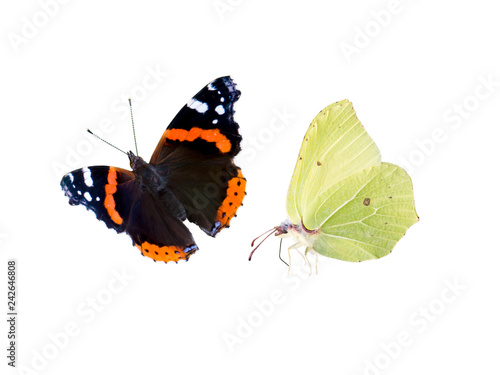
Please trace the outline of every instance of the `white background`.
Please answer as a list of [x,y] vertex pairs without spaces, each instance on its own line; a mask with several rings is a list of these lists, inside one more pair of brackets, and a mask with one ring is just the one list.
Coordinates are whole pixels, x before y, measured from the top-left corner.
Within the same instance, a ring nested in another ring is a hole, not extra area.
[[[105,1],[68,1],[64,4],[43,0],[1,4],[0,17],[2,32],[0,81],[2,178],[0,202],[1,309],[6,311],[6,261],[14,257],[18,263],[18,364],[22,374],[195,374],[201,371],[222,374],[288,373],[341,374],[443,374],[497,373],[499,344],[499,198],[498,165],[500,62],[498,11],[491,1],[300,1]],[[105,164],[128,168],[128,158],[104,144],[89,144],[84,129],[98,129],[103,121],[113,124],[105,139],[127,150],[133,147],[129,117],[122,112],[124,98],[133,97],[139,152],[147,160],[167,125],[184,103],[210,80],[230,73],[243,93],[235,111],[245,143],[237,162],[248,180],[247,197],[230,227],[213,240],[192,224],[190,228],[201,250],[188,263],[166,264],[143,258],[125,234],[117,235],[82,207],[70,207],[58,183],[65,172],[88,165]],[[348,97],[353,102],[359,118],[381,150],[383,160],[404,166],[413,178],[419,223],[411,228],[388,257],[358,264],[320,258],[318,275],[308,276],[296,258],[290,276],[278,257],[279,240],[271,237],[248,263],[251,239],[285,219],[285,196],[302,138],[310,121],[325,105]],[[1,372],[16,373],[6,365],[7,324],[1,324]],[[151,70],[161,71],[156,81],[147,78]],[[124,272],[130,280],[119,283],[115,276]],[[97,311],[87,303],[97,297]],[[266,306],[266,317],[255,304]],[[289,117],[272,119],[284,111]],[[65,339],[68,324],[73,335]]]

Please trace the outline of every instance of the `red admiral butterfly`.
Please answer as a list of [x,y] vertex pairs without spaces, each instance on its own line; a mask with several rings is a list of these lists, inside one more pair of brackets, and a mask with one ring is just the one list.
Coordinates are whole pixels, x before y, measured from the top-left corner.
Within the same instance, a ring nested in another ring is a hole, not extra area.
[[246,180],[232,159],[240,152],[241,137],[238,131],[239,127],[233,118],[233,105],[239,98],[240,92],[231,78],[227,76],[219,78],[208,84],[181,109],[165,131],[148,163],[131,151],[127,153],[132,171],[110,166],[90,166],[70,172],[61,179],[61,186],[71,205],[81,204],[96,214],[97,219],[104,221],[106,225],[120,233],[125,231],[145,256],[166,262],[189,258],[198,248],[189,230],[182,222],[186,219],[196,224],[210,236],[214,236],[229,224],[241,205],[245,192]]

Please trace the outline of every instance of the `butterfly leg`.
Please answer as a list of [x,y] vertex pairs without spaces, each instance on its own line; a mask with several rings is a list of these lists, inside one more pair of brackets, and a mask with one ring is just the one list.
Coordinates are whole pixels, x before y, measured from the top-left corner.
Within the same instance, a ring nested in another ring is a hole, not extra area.
[[307,265],[308,264],[307,255],[306,257],[307,250],[304,254],[297,248],[296,247],[297,251],[303,259],[304,261],[304,265]]
[[289,261],[288,274],[290,273],[291,265],[291,257],[290,250],[293,249],[298,249],[301,245],[301,243],[299,242],[297,242],[288,247],[288,249],[287,249]]
[[293,245],[288,248],[288,272],[290,275],[290,270],[292,262],[292,258],[290,254],[290,250],[293,249],[297,249],[297,252],[303,257],[304,257],[300,251],[298,249],[303,245],[299,242],[295,242]]
[[289,261],[288,272],[287,274],[289,275],[291,267],[291,260],[290,249],[293,247],[291,246],[287,249]]
[[315,259],[315,272],[317,276],[318,274],[318,266],[317,268],[318,262],[318,253],[316,251],[312,251],[313,255],[314,253]]
[[296,249],[297,251],[304,260],[304,265],[308,264],[307,263],[307,261],[304,255],[299,249],[299,248],[304,245],[300,242],[297,242],[288,248],[291,249]]
[[311,276],[312,272],[312,267],[308,259],[308,257],[307,255],[310,249],[311,248],[307,247],[304,254],[305,264],[306,265],[308,266],[309,270],[309,276]]

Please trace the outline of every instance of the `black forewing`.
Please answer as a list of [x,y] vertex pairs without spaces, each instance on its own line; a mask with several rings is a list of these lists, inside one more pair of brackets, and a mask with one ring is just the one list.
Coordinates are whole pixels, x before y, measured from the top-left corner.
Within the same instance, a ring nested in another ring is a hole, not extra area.
[[[235,215],[236,209],[241,205],[241,201],[230,202],[228,216],[220,210],[228,195],[229,181],[241,175],[239,168],[233,163],[233,158],[240,150],[241,137],[239,133],[239,126],[234,119],[234,105],[241,95],[231,77],[227,76],[214,80],[197,93],[179,112],[167,128],[153,154],[150,163],[157,166],[162,175],[166,176],[169,189],[175,194],[186,210],[188,220],[197,224],[207,233],[213,236],[224,227],[228,227],[230,218]],[[240,194],[244,195],[244,187]]]
[[240,150],[241,135],[239,133],[239,126],[234,119],[234,104],[239,98],[241,94],[233,80],[228,76],[218,78],[207,85],[202,89],[185,105],[181,109],[169,125],[160,140],[151,158],[150,163],[155,164],[161,163],[163,159],[179,145],[183,143],[187,147],[202,151],[206,155],[220,153],[220,151],[212,142],[207,142],[200,138],[195,139],[192,141],[185,141],[173,140],[168,138],[169,130],[180,130],[189,131],[195,127],[206,130],[217,129],[231,142],[231,148],[225,157],[234,157]]

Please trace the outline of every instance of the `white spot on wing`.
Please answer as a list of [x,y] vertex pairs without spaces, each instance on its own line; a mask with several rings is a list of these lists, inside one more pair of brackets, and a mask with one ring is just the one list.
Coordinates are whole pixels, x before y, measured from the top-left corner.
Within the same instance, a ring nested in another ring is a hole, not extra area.
[[210,91],[215,91],[216,88],[214,87],[212,83],[210,83],[207,85],[207,89]]
[[74,177],[72,173],[68,173],[67,175],[70,179],[70,182],[73,183],[74,181]]
[[223,106],[222,105],[218,105],[215,109],[216,112],[220,115],[224,114],[225,112],[225,110]]
[[212,122],[213,124],[217,124],[218,122],[217,118],[216,120],[215,118]]
[[84,195],[85,199],[90,202],[92,199],[92,197],[89,192],[85,192]]
[[100,197],[96,197],[96,201],[100,201]]
[[91,177],[91,172],[89,168],[85,167],[86,168],[82,168],[83,175],[85,184],[89,187],[93,186],[93,181]]
[[224,102],[225,100],[224,96],[223,98],[222,96],[220,99],[221,102]]
[[204,113],[208,110],[208,106],[206,103],[199,101],[196,99],[192,98],[187,104],[188,107],[192,109],[194,109],[198,112],[203,114]]
[[82,195],[82,192],[78,190],[77,193],[78,195]]

